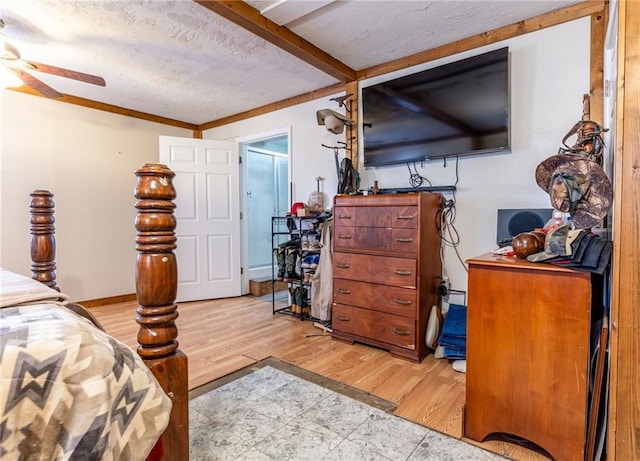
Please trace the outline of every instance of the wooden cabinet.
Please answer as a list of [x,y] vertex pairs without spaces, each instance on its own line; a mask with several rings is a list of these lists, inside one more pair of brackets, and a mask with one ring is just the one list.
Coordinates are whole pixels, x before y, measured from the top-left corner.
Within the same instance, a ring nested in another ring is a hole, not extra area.
[[467,356],[466,401],[464,417],[464,436],[480,442],[492,433],[504,433],[525,439],[536,444],[557,460],[584,460],[587,420],[591,325],[601,314],[601,283],[599,277],[542,263],[531,263],[513,258],[485,255],[468,261],[469,271],[467,320]]
[[334,201],[333,266],[333,301],[332,320],[333,338],[351,343],[356,341],[389,350],[393,355],[416,362],[421,361],[428,352],[425,342],[426,325],[431,306],[438,302],[437,289],[441,280],[440,240],[438,229],[442,199],[440,194],[421,192],[394,195],[358,196],[336,196]]

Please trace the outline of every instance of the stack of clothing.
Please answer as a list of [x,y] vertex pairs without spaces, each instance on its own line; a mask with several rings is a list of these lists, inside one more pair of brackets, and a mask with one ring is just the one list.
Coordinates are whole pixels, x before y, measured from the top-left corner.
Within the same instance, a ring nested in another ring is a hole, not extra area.
[[444,350],[445,357],[450,360],[462,360],[466,359],[466,321],[467,306],[455,304],[450,304],[449,309],[445,317],[442,333],[440,337],[439,344]]
[[577,270],[591,272],[603,275],[610,263],[612,250],[612,242],[584,229],[571,229],[569,225],[563,225],[551,231],[546,238],[544,251],[528,256],[527,260],[531,262],[544,262]]

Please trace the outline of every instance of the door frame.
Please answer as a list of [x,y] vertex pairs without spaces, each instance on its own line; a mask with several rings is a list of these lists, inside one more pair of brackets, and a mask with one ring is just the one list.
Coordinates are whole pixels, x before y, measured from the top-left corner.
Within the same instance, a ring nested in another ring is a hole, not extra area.
[[292,149],[291,125],[281,128],[267,131],[237,138],[236,141],[239,145],[239,154],[241,158],[240,175],[240,208],[242,212],[243,219],[241,220],[241,264],[244,269],[241,280],[242,287],[241,291],[243,295],[250,293],[250,276],[248,246],[248,231],[249,227],[248,219],[243,218],[248,216],[248,202],[246,198],[248,179],[247,164],[245,155],[248,144],[277,137],[287,136],[288,176],[289,183],[288,192],[288,202],[291,203],[292,163],[291,155]]

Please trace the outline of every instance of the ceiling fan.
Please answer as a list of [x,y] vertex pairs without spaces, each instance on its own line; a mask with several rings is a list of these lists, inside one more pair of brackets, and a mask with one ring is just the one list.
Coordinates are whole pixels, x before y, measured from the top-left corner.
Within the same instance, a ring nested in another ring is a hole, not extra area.
[[[0,61],[3,66],[0,71],[7,73],[15,79],[16,77],[25,85],[35,90],[39,93],[48,98],[60,99],[63,95],[31,74],[32,71],[42,72],[100,86],[107,85],[102,77],[45,64],[24,60],[17,48],[7,42],[2,31],[5,26],[4,20],[0,19]],[[8,86],[20,86],[20,81],[17,85],[5,85]]]

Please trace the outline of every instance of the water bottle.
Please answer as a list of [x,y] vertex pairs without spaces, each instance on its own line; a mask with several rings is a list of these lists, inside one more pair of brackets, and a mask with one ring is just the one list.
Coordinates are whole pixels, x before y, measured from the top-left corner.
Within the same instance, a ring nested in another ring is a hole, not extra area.
[[569,229],[573,229],[573,224],[572,217],[567,213],[565,213],[565,219],[564,224],[565,224],[569,225]]
[[565,216],[566,214],[558,210],[554,210],[551,219],[545,224],[544,229],[545,232],[548,233],[554,229],[559,227],[565,224],[566,217]]

